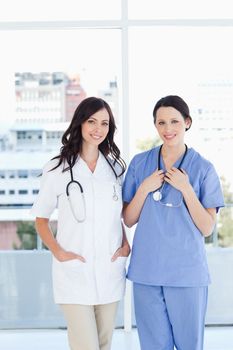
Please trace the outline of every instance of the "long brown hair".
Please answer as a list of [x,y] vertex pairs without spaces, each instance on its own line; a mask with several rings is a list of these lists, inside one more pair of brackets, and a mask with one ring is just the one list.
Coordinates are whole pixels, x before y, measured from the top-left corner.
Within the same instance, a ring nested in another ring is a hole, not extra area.
[[99,149],[105,157],[110,156],[113,160],[113,164],[118,163],[122,170],[118,176],[122,175],[126,169],[126,165],[124,161],[120,156],[120,151],[114,141],[114,135],[116,130],[116,126],[113,114],[110,107],[107,102],[100,98],[94,97],[88,97],[81,102],[76,109],[70,124],[68,128],[65,132],[62,137],[62,143],[63,145],[60,150],[60,154],[52,159],[58,159],[58,163],[51,171],[55,169],[66,162],[69,164],[69,167],[64,168],[63,171],[67,171],[71,167],[73,167],[81,151],[82,143],[82,138],[81,125],[93,115],[97,112],[102,109],[106,109],[109,115],[109,131],[104,141],[99,145]]

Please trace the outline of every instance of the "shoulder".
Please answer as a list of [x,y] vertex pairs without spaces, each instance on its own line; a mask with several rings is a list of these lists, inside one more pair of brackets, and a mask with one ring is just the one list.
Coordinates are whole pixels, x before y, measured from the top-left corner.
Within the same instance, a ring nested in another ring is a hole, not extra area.
[[208,170],[208,169],[213,167],[213,164],[211,162],[198,152],[192,148],[191,147],[190,151],[192,155],[194,161],[197,165],[199,167],[204,170]]
[[62,171],[64,166],[62,164],[58,167],[55,169],[54,169],[58,164],[59,160],[57,159],[51,159],[44,165],[43,170],[43,175],[49,174],[47,175],[49,176],[53,176],[63,172]]
[[134,156],[131,161],[130,164],[131,167],[139,168],[149,161],[153,159],[154,161],[154,157],[158,154],[159,147],[157,147],[150,149],[150,150],[139,153]]
[[214,166],[213,163],[198,152],[193,149],[190,149],[192,156],[191,166],[191,170],[193,174],[193,176],[198,176],[203,180],[208,177],[211,176],[218,177],[218,175]]
[[[109,162],[114,169],[117,175],[120,175],[122,172],[123,168],[120,163],[119,163],[115,160],[113,159],[109,156],[106,157],[108,164]],[[103,161],[106,162],[106,160]]]

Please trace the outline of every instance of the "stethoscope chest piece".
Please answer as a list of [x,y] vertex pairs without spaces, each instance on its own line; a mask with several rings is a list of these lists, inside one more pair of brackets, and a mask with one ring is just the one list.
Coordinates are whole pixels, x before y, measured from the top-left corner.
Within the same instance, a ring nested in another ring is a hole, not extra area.
[[153,195],[153,199],[156,201],[160,201],[162,198],[162,193],[158,190],[154,192]]
[[115,185],[113,185],[113,192],[114,190],[113,195],[112,197],[114,201],[118,201],[118,195],[117,194]]
[[[170,207],[178,207],[181,205],[182,201],[182,198],[181,201],[179,204],[180,205],[174,205],[171,203],[161,203],[161,201],[163,197],[162,193],[163,193],[164,188],[165,184],[165,182],[163,182],[162,186],[154,192],[153,193],[153,197],[154,201],[159,202],[164,205]],[[183,163],[187,153],[188,149],[187,145],[185,145],[185,151],[178,167],[177,168],[182,171],[181,167]],[[162,144],[159,149],[158,156],[158,170],[161,170],[161,162],[160,160],[161,156]]]
[[114,201],[118,201],[118,196],[117,195],[113,195],[113,199]]

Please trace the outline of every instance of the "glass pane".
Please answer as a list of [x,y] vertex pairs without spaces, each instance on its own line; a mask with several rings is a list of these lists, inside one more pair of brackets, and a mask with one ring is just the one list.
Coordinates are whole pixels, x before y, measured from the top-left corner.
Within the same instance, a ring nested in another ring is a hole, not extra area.
[[120,19],[120,11],[121,1],[117,0],[97,0],[99,1],[87,0],[83,1],[79,0],[54,1],[48,0],[35,1],[25,0],[17,1],[13,0],[9,0],[2,7],[0,13],[0,21],[41,21],[76,20],[81,20]]
[[226,184],[224,191],[227,202],[231,203],[231,198],[233,190],[232,165],[229,161],[229,150],[233,149],[233,73],[232,69],[233,53],[230,44],[233,33],[233,28],[185,27],[153,27],[130,29],[130,64],[130,99],[131,151],[132,155],[141,150],[151,147],[154,143],[159,142],[153,123],[152,111],[157,100],[166,95],[175,94],[179,95],[185,99],[190,107],[193,120],[192,128],[186,133],[186,139],[188,146],[193,147],[213,163],[222,179],[222,183]]
[[206,19],[225,18],[229,18],[229,15],[232,11],[232,0],[227,0],[218,1],[206,0],[202,1],[202,0],[191,1],[183,0],[165,0],[161,1],[147,0],[143,1],[137,0],[129,0],[129,18],[132,19],[185,19],[183,18],[192,19]]
[[29,214],[29,210],[38,192],[41,172],[43,165],[50,159],[58,154],[61,144],[61,137],[68,125],[78,104],[87,96],[99,96],[106,100],[112,108],[118,127],[116,141],[121,149],[121,123],[119,94],[121,83],[121,72],[120,65],[121,59],[120,30],[86,30],[82,29],[65,31],[0,31],[0,40],[2,44],[0,92],[1,101],[0,118],[0,249],[30,249],[35,247],[38,243],[31,224],[32,219]]

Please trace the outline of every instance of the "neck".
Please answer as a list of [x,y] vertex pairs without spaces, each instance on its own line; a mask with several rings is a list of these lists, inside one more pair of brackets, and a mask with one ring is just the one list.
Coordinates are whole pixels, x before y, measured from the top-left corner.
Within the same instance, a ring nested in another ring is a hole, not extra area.
[[82,148],[80,154],[81,158],[87,162],[93,162],[97,161],[99,155],[99,151],[98,147],[88,144],[83,143]]
[[164,144],[162,146],[162,156],[165,158],[179,158],[185,151],[185,144],[183,143],[178,145],[172,146],[171,146]]

